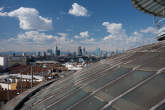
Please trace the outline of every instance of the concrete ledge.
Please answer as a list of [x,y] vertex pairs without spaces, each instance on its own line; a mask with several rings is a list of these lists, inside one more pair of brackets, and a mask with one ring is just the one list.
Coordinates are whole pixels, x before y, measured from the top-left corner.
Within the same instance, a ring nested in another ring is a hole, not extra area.
[[45,82],[42,83],[37,86],[30,89],[29,89],[21,94],[17,96],[5,104],[1,109],[4,110],[19,110],[29,98],[39,91],[43,88],[51,84],[56,81],[58,80],[56,79],[53,80]]

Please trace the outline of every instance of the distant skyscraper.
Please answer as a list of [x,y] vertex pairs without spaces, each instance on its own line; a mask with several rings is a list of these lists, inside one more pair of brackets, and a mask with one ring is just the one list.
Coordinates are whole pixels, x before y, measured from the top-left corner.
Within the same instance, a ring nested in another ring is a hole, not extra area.
[[56,48],[51,49],[53,50],[53,54],[55,57],[56,53]]
[[25,56],[25,53],[23,51],[22,56]]
[[44,57],[48,56],[47,55],[47,54],[44,50]]
[[44,52],[42,50],[41,54],[42,58],[44,56]]
[[55,51],[57,57],[58,49],[57,44],[56,46],[56,51],[55,49],[56,53]]
[[39,57],[41,56],[41,52],[39,51],[36,56],[40,56]]
[[13,56],[16,56],[16,53],[14,51]]
[[78,48],[78,56],[82,56],[82,49],[80,45]]
[[101,50],[102,49],[98,48],[96,50],[96,55],[99,56],[101,55]]
[[47,51],[47,55],[50,56],[54,55],[53,54],[53,53],[52,49],[48,49]]
[[76,57],[76,52],[73,52],[73,57]]
[[106,50],[104,53],[104,57],[108,57],[108,52]]
[[83,56],[87,55],[86,54],[86,50],[84,46],[83,51]]
[[57,45],[56,47],[56,56],[60,56],[60,49],[58,49]]

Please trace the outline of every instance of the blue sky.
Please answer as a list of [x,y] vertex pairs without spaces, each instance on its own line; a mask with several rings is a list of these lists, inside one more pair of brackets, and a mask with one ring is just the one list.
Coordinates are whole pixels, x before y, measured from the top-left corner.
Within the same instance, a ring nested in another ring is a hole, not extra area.
[[72,51],[76,50],[79,45],[85,47],[90,50],[94,50],[98,47],[104,50],[128,49],[136,47],[142,45],[154,42],[156,41],[155,33],[156,31],[153,24],[153,18],[151,15],[145,14],[135,9],[132,5],[130,0],[0,0],[0,51],[39,51],[45,50],[49,48],[54,48],[57,44],[62,49],[66,51]]

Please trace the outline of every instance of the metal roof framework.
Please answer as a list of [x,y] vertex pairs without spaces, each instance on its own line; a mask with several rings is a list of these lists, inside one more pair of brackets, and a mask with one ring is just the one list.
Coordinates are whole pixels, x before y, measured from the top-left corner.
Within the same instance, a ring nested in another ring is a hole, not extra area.
[[131,0],[135,8],[137,8],[139,10],[145,12],[143,13],[148,13],[154,15],[152,16],[156,16],[160,17],[165,18],[165,0]]
[[[75,72],[71,73],[66,73],[69,75],[62,79],[43,89],[30,98],[21,106],[20,110],[165,110],[165,86],[164,88],[165,80],[165,50],[164,52],[165,46],[165,42],[161,42],[154,44],[145,46],[128,51],[120,55],[114,56],[110,58],[94,64],[87,67],[80,71]],[[13,99],[11,104],[16,103],[14,99]],[[8,103],[5,107],[10,107]],[[7,108],[3,110],[12,110]]]

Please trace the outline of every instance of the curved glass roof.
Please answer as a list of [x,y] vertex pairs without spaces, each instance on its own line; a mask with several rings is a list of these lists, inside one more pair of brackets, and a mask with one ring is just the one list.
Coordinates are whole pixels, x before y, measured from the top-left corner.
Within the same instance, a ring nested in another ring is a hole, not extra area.
[[152,14],[152,15],[161,17],[165,17],[165,0],[131,0],[135,8],[137,8],[137,9],[146,13]]
[[8,108],[14,105],[17,101],[13,99],[8,104],[7,102],[5,110],[67,110],[165,110],[165,86],[164,88],[165,80],[165,42],[160,42],[154,44],[148,45],[134,49],[128,51],[122,54],[111,57],[96,63],[85,68],[80,71],[69,73],[59,80],[46,87],[42,89],[32,96],[27,98],[26,102],[20,103],[13,109]]

